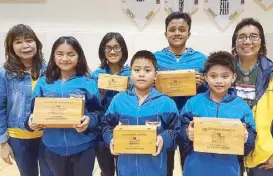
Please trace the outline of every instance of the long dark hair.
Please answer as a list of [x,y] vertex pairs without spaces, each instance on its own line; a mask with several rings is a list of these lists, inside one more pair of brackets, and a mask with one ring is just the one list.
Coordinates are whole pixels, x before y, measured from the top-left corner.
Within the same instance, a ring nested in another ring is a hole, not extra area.
[[244,18],[238,23],[234,31],[232,38],[232,54],[234,55],[238,54],[236,52],[236,46],[235,48],[236,40],[238,35],[238,31],[244,27],[247,26],[251,25],[257,27],[258,31],[259,29],[259,33],[261,40],[261,47],[258,54],[259,56],[262,55],[267,55],[267,51],[265,37],[263,28],[261,24],[256,20],[252,18]]
[[128,58],[128,52],[126,43],[124,39],[120,33],[112,32],[108,32],[103,38],[99,46],[99,50],[98,52],[101,63],[100,68],[102,68],[103,69],[108,67],[107,58],[106,59],[104,48],[105,50],[106,43],[113,39],[116,39],[117,43],[120,45],[122,54],[121,58],[119,62],[120,69],[121,68],[122,68],[127,60]]
[[78,62],[76,68],[76,74],[77,76],[90,75],[90,71],[88,66],[84,52],[80,44],[74,37],[70,36],[62,36],[55,41],[52,48],[50,57],[48,65],[46,71],[46,79],[47,83],[51,83],[55,81],[60,78],[61,74],[61,72],[60,68],[56,65],[55,60],[55,52],[58,47],[62,44],[66,43],[72,46],[75,51],[77,52],[78,56]]
[[26,69],[24,65],[19,58],[14,52],[13,43],[17,36],[18,37],[29,37],[35,41],[37,49],[37,53],[35,55],[32,60],[32,64],[31,75],[32,79],[37,80],[40,74],[40,70],[45,61],[43,58],[42,48],[42,44],[34,32],[29,26],[22,24],[18,24],[14,26],[8,31],[8,32],[6,36],[4,44],[5,46],[5,54],[6,60],[4,64],[4,68],[6,69],[9,74],[16,75],[18,78],[23,79]]

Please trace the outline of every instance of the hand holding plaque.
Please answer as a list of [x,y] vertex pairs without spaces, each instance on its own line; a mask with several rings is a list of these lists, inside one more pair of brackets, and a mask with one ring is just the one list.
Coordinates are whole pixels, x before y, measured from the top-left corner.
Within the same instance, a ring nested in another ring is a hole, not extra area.
[[192,141],[194,141],[194,123],[192,120],[189,124],[189,125],[186,131],[188,138]]
[[159,155],[163,147],[163,140],[162,136],[158,135],[157,138],[156,144],[157,148],[157,152],[154,154],[151,155],[153,156],[155,156]]
[[246,124],[244,123],[243,122],[244,130],[244,143],[246,143],[248,138],[248,132],[246,128]]
[[119,154],[114,152],[114,142],[113,137],[110,142],[110,150],[112,155],[119,155]]
[[89,117],[84,115],[81,119],[81,121],[82,123],[78,125],[74,125],[73,127],[79,132],[82,132],[86,130],[87,129],[90,122],[90,118]]
[[196,72],[196,86],[197,88],[201,86],[205,81],[204,76],[202,73]]
[[38,131],[44,128],[44,126],[39,124],[36,124],[32,122],[34,117],[34,116],[32,113],[29,118],[28,125],[32,130],[37,131]]

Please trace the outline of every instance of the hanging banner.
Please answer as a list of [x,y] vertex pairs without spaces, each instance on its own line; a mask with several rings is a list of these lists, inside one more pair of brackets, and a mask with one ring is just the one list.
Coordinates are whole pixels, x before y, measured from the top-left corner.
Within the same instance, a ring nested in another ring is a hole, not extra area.
[[198,0],[165,0],[164,8],[167,13],[169,14],[173,12],[178,11],[189,13],[191,15],[193,15],[198,9]]
[[271,9],[272,7],[273,9],[273,0],[253,0],[258,4],[265,10],[266,10],[266,11]]
[[239,16],[239,14],[243,12],[244,6],[244,0],[204,0],[204,9],[211,18],[212,16],[212,18],[219,28],[223,31]]
[[147,24],[158,11],[159,11],[160,7],[160,0],[121,0],[121,7],[124,12],[135,22],[137,26],[140,31],[144,29]]

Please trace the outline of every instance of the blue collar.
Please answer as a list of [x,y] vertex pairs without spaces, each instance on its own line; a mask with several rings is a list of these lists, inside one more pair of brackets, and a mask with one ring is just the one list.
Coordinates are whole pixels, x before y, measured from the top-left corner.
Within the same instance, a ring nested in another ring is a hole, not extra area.
[[[223,98],[221,102],[222,103],[227,103],[232,101],[237,98],[236,91],[237,90],[233,88],[229,88],[227,93]],[[210,92],[211,92],[209,88],[205,93],[206,97],[210,100],[211,100],[210,96]]]

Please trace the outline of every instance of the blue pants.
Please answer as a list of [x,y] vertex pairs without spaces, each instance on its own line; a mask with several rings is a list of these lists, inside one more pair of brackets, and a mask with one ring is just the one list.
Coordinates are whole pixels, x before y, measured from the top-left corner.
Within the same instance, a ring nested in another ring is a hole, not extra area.
[[[53,176],[53,175],[50,170],[44,159],[43,154],[44,147],[43,146],[40,138],[32,139],[22,139],[12,138],[10,137],[8,141],[8,142],[12,149],[14,153],[15,159],[17,165],[21,176],[38,176],[39,174],[39,169],[38,169],[40,166],[40,176]],[[39,162],[39,166],[38,168],[38,164]]]
[[273,169],[266,170],[264,169],[259,169],[259,166],[252,168],[247,168],[247,175],[250,176],[273,176]]
[[115,162],[114,158],[115,158],[111,153],[109,148],[103,143],[104,144],[98,144],[95,148],[95,154],[97,158],[98,163],[101,170],[101,176],[114,176],[115,174]]
[[62,156],[55,153],[46,147],[45,148],[45,153],[44,153],[46,161],[48,164],[51,171],[53,172],[54,176],[92,176],[93,172],[94,165],[95,159],[94,148],[92,147],[86,150],[76,154],[74,154],[70,156]]

